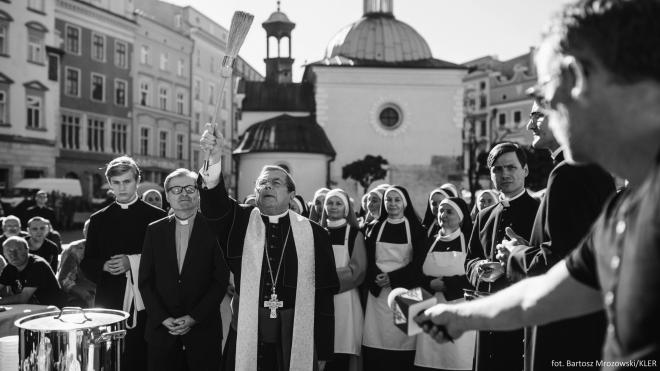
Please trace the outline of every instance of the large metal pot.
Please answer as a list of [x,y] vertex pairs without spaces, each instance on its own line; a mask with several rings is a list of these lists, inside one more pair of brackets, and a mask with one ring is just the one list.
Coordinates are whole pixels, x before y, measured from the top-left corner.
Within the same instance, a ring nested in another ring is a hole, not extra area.
[[101,370],[105,371],[120,370],[122,353],[126,331],[126,320],[130,314],[122,311],[106,309],[86,309],[66,307],[61,310],[42,313],[26,316],[14,322],[19,329],[19,371],[82,371]]

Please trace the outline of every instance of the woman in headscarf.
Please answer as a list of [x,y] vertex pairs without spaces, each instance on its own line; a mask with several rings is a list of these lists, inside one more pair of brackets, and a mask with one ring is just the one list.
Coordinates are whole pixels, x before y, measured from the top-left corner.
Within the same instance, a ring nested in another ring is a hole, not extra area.
[[472,211],[471,216],[473,222],[476,218],[477,214],[481,211],[491,206],[496,204],[499,200],[499,195],[498,191],[491,189],[487,189],[485,190],[478,190],[476,193],[476,201],[474,207]]
[[162,197],[159,191],[155,189],[149,189],[142,194],[142,200],[151,205],[156,207],[160,209],[164,208],[163,207]]
[[442,200],[451,197],[449,193],[445,189],[438,187],[433,190],[429,195],[428,201],[424,217],[422,224],[424,227],[429,238],[435,236],[439,230],[437,217],[439,205]]
[[312,200],[312,204],[310,207],[309,219],[315,222],[319,223],[320,221],[326,194],[330,191],[329,189],[324,187],[319,189],[316,191]]
[[309,217],[309,211],[307,207],[307,205],[302,196],[297,194],[291,201],[290,203],[290,207],[289,208],[295,212],[305,217]]
[[369,191],[366,195],[366,214],[363,222],[361,226],[366,237],[377,222],[380,216],[382,205],[382,200],[384,191],[380,191],[376,189]]
[[[469,215],[469,208],[463,199],[456,197],[450,197],[441,201],[439,206],[438,219],[439,230],[436,237],[428,240],[428,246],[422,269],[423,274],[422,287],[434,294],[439,303],[454,303],[463,301],[463,289],[472,288],[465,274],[465,262],[468,241],[472,227],[472,222]],[[425,334],[417,336],[415,363],[415,370],[471,370],[474,352],[475,338],[475,332],[467,332],[453,343],[437,344],[434,339]]]
[[383,205],[378,223],[374,227],[366,242],[368,263],[365,284],[369,291],[366,308],[363,341],[363,347],[365,370],[412,370],[415,351],[415,337],[409,337],[394,325],[392,312],[387,303],[388,296],[393,288],[403,287],[409,289],[419,285],[421,278],[421,267],[425,251],[425,232],[415,211],[406,189],[399,186],[392,186],[385,191]]
[[332,357],[326,364],[325,370],[350,371],[360,371],[359,367],[363,325],[363,313],[357,288],[364,280],[366,269],[366,254],[363,235],[359,230],[356,217],[349,196],[342,189],[333,189],[326,194],[321,221],[321,225],[328,230],[333,249],[340,286],[339,293],[334,296],[335,322],[334,345],[334,353]]
[[454,184],[450,183],[446,183],[442,185],[438,188],[442,189],[447,192],[448,196],[451,197],[460,197],[460,195],[458,189]]

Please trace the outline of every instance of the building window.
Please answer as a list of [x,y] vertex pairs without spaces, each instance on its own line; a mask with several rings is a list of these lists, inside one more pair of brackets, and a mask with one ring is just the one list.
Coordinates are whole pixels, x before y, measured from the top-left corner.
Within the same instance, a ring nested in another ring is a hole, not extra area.
[[144,106],[148,106],[149,105],[150,97],[150,84],[147,82],[145,82],[144,81],[140,83],[140,105]]
[[97,101],[103,102],[105,99],[104,88],[105,76],[99,74],[91,73],[91,99]]
[[486,136],[488,135],[487,130],[487,124],[486,120],[481,120],[479,121],[481,132],[481,136]]
[[201,82],[199,79],[195,79],[194,82],[193,89],[194,99],[196,100],[200,100]]
[[506,113],[500,113],[498,116],[498,123],[500,126],[504,126],[506,123]]
[[8,46],[8,42],[9,38],[8,37],[9,23],[4,20],[5,19],[0,19],[0,54],[4,55],[8,54],[9,49]]
[[200,167],[200,160],[199,162],[200,157],[200,153],[198,150],[194,150],[192,154],[193,155],[192,166],[193,169],[199,169]]
[[114,62],[117,67],[122,68],[126,68],[128,67],[127,48],[127,44],[123,42],[116,41],[115,44],[115,60]]
[[80,54],[80,35],[81,33],[80,28],[69,25],[65,26],[66,40],[66,51],[73,54]]
[[176,105],[178,114],[183,115],[184,113],[184,93],[182,92],[177,92]]
[[119,79],[115,80],[115,104],[119,106],[126,106],[126,102],[127,82]]
[[167,147],[168,133],[164,131],[160,131],[162,132],[159,132],[159,155],[162,159],[167,157]]
[[9,124],[8,119],[8,107],[7,100],[8,96],[6,91],[0,90],[0,125],[4,125],[5,126]]
[[94,33],[92,35],[92,59],[103,62],[105,59],[105,36]]
[[43,98],[40,96],[30,95],[26,95],[27,121],[27,128],[34,129],[39,129],[43,128],[42,118]]
[[45,51],[44,42],[45,34],[43,31],[29,28],[28,31],[28,61],[43,64],[45,60]]
[[516,125],[521,123],[522,119],[522,115],[521,111],[514,111],[513,116],[513,120]]
[[68,115],[61,115],[61,144],[62,148],[67,149],[73,149],[77,150],[80,149],[80,119],[78,116]]
[[168,54],[166,53],[161,53],[160,56],[160,69],[163,70],[167,70],[168,66]]
[[44,0],[28,0],[28,9],[33,10],[35,10],[43,13],[45,9],[44,2]]
[[49,54],[48,57],[48,79],[51,81],[58,81],[59,69],[59,56],[55,54]]
[[140,131],[140,154],[145,156],[149,155],[149,139],[150,129],[148,128],[141,128]]
[[183,160],[184,146],[184,138],[185,138],[183,134],[177,134],[176,145],[176,156],[177,160]]
[[25,169],[23,173],[23,178],[29,179],[46,177],[45,176],[45,171],[42,169]]
[[215,85],[211,83],[209,85],[209,104],[214,104],[215,89]]
[[145,45],[142,45],[141,48],[140,58],[140,62],[143,64],[150,64],[149,56],[150,50],[149,52],[149,47]]
[[88,147],[90,151],[99,152],[104,152],[104,121],[99,119],[93,119],[89,118],[88,121],[88,137],[87,139],[88,143]]
[[69,96],[78,97],[80,96],[80,70],[73,68],[69,67],[65,67],[65,95]]
[[200,133],[201,118],[201,114],[199,112],[195,112],[194,116],[193,127],[193,133],[198,134]]
[[396,106],[392,105],[388,105],[382,109],[379,114],[379,121],[381,125],[385,128],[389,130],[393,130],[400,126],[402,122],[402,115],[400,109]]
[[183,59],[179,59],[177,65],[177,75],[179,76],[183,76],[184,72],[184,61]]
[[126,123],[122,123],[112,122],[111,144],[112,152],[117,154],[121,154],[126,153],[127,135],[128,131]]
[[162,110],[167,110],[167,99],[168,91],[166,87],[160,87],[159,90],[159,108]]

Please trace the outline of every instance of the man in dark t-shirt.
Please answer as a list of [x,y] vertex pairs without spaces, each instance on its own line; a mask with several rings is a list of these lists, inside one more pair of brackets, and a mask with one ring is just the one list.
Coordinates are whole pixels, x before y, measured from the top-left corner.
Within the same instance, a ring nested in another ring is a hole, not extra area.
[[49,228],[48,221],[41,217],[32,217],[28,223],[28,229],[29,235],[26,239],[29,249],[29,253],[39,256],[48,262],[53,272],[57,272],[58,258],[60,251],[57,245],[52,241],[46,238]]
[[5,292],[5,289],[9,288],[9,295],[0,299],[0,304],[32,303],[37,304],[61,306],[63,297],[54,273],[47,262],[40,257],[28,253],[28,243],[21,237],[11,237],[3,243],[3,251],[8,263],[0,275],[0,292]]

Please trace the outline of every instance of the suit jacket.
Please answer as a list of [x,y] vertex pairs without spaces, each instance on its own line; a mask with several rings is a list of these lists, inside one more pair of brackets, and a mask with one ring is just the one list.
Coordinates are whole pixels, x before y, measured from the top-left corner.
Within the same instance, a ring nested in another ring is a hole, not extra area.
[[[200,186],[201,208],[203,215],[208,219],[219,242],[231,271],[234,275],[234,281],[237,293],[240,298],[241,266],[244,241],[251,212],[254,207],[248,205],[240,204],[228,196],[221,174],[220,183],[212,189],[205,189]],[[314,326],[315,342],[318,359],[325,360],[333,354],[334,338],[334,295],[339,291],[339,283],[336,271],[334,256],[328,233],[325,229],[310,221],[313,234],[315,254],[315,303]],[[287,244],[288,248],[284,254],[282,266],[282,277],[278,280],[277,287],[278,298],[284,302],[285,308],[289,307],[293,308],[295,301],[302,299],[295,297],[297,282],[297,257],[294,238],[289,238]],[[263,262],[260,286],[260,292],[264,294],[264,282],[268,281],[266,270],[267,265]],[[233,312],[235,321],[238,317],[238,309]],[[199,180],[200,185],[202,181],[201,174]]]
[[171,335],[161,321],[169,317],[176,318],[188,314],[198,322],[182,338],[183,344],[187,347],[213,346],[219,353],[222,336],[222,327],[220,311],[220,304],[228,286],[229,271],[215,237],[203,216],[198,213],[195,219],[181,272],[179,274],[176,251],[175,217],[171,215],[150,224],[147,229],[144,242],[139,273],[139,287],[147,313],[147,319],[144,338],[151,344],[162,347],[174,346],[177,336]]

